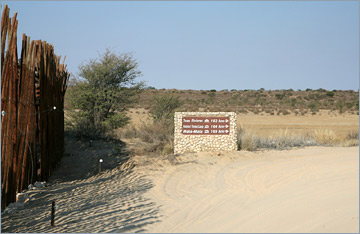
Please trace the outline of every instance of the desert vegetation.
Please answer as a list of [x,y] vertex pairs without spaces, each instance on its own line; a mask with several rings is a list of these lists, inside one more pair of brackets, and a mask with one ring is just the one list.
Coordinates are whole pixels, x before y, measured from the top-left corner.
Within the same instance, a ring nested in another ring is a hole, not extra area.
[[[329,146],[351,146],[358,145],[358,138],[359,92],[351,90],[333,90],[317,89],[295,90],[291,89],[283,90],[267,90],[263,89],[255,90],[193,90],[157,89],[147,86],[136,80],[141,75],[136,60],[128,54],[117,54],[108,50],[98,58],[91,60],[80,67],[80,77],[73,79],[69,86],[65,101],[66,130],[78,136],[90,138],[99,137],[115,138],[124,140],[130,147],[133,154],[171,154],[173,150],[174,128],[173,117],[175,111],[229,111],[236,112],[244,122],[238,126],[238,150],[275,149],[320,145]],[[328,128],[324,122],[329,117],[344,117],[343,122],[351,118],[352,126],[338,130],[334,126],[334,120]],[[269,117],[251,124],[263,130],[259,132],[246,125],[246,116],[250,116],[247,120],[252,120],[257,116]],[[307,119],[307,125],[299,123],[298,119],[313,116],[320,116],[321,126],[314,123],[314,119]],[[290,127],[297,126],[306,126],[306,131],[296,131],[280,125],[287,121]],[[263,122],[276,118],[283,118],[278,120],[281,124],[262,126]],[[290,116],[298,122],[290,120]],[[357,118],[357,124],[352,122]]]
[[76,135],[89,137],[106,135],[110,133],[115,129],[126,125],[129,119],[125,112],[128,105],[134,102],[133,98],[142,85],[141,81],[136,83],[135,79],[141,75],[136,60],[128,54],[117,54],[108,49],[101,55],[97,59],[93,59],[79,67],[80,73],[78,78],[73,79],[70,87],[70,91],[66,97],[71,108],[67,109],[70,120],[66,122],[68,131],[73,131]]
[[351,90],[332,90],[318,89],[314,90],[310,89],[293,91],[292,89],[284,90],[266,90],[262,89],[256,90],[224,90],[218,91],[214,89],[210,90],[188,90],[166,89],[156,89],[149,87],[145,87],[139,95],[139,102],[135,103],[137,108],[144,108],[149,110],[151,105],[151,96],[168,95],[170,94],[178,96],[183,103],[182,109],[188,111],[234,111],[240,113],[249,113],[272,115],[287,115],[291,114],[298,115],[311,115],[318,114],[322,110],[328,110],[337,114],[349,113],[359,115],[359,92]]
[[178,97],[171,95],[165,96],[154,96],[152,104],[150,113],[152,118],[147,122],[142,122],[139,126],[130,125],[125,128],[118,131],[118,137],[125,139],[134,139],[136,138],[142,140],[142,147],[137,147],[132,149],[132,153],[137,154],[148,153],[169,154],[173,153],[174,129],[174,113],[182,104]]
[[299,132],[298,133],[289,131],[288,129],[282,130],[274,130],[271,134],[267,135],[263,134],[262,135],[256,134],[253,131],[245,129],[241,125],[238,129],[238,137],[237,142],[239,150],[245,150],[252,151],[260,149],[281,149],[279,150],[288,149],[293,147],[316,146],[342,146],[347,147],[359,145],[359,132],[354,130],[348,133],[347,137],[344,139],[340,139],[334,131],[329,129],[313,130],[312,133],[308,133],[304,134]]

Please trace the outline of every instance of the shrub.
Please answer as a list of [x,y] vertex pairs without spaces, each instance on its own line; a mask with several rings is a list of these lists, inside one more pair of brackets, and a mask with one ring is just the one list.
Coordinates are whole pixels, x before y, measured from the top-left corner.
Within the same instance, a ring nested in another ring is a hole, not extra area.
[[254,140],[253,134],[247,132],[244,128],[240,127],[241,128],[238,128],[237,138],[237,142],[238,150],[243,150],[252,151],[256,149],[256,146]]
[[275,94],[275,97],[280,100],[281,100],[285,97],[285,93],[281,93],[283,94]]
[[151,123],[144,123],[137,128],[132,125],[126,127],[120,131],[119,136],[123,138],[129,139],[134,138],[138,138],[144,143],[138,146],[137,146],[133,153],[138,154],[147,153],[169,154],[173,153],[174,128],[173,121],[162,119],[161,120],[155,121]]
[[209,93],[208,92],[208,96],[211,98],[214,98],[216,94],[213,92]]
[[138,137],[145,142],[149,143],[153,143],[151,148],[147,151],[152,152],[164,153],[169,151],[173,152],[174,127],[174,121],[166,120],[162,119],[151,124],[144,124],[139,128],[138,133]]
[[330,97],[334,97],[334,92],[332,91],[330,91],[325,94]]
[[315,91],[322,92],[326,92],[326,90],[321,88],[320,88]]
[[338,140],[338,139],[334,131],[327,129],[323,130],[315,130],[313,134],[314,138],[316,141],[318,143],[322,145],[331,145],[335,144]]
[[75,79],[71,88],[66,96],[73,109],[77,109],[81,111],[72,113],[72,117],[74,121],[73,130],[79,135],[100,135],[105,135],[109,132],[128,123],[129,118],[125,114],[126,106],[135,101],[130,97],[134,97],[142,86],[142,82],[136,84],[135,79],[141,75],[136,61],[130,54],[122,54],[118,55],[107,48],[105,52],[97,59],[93,59],[79,67],[80,72],[79,76],[83,79]]
[[359,144],[359,130],[353,130],[348,133],[346,138],[344,142],[342,142],[341,146],[347,147],[358,146]]
[[172,121],[174,114],[175,110],[181,106],[182,104],[178,96],[164,95],[163,96],[155,97],[151,108],[150,113],[154,120],[157,121],[161,119],[171,119]]
[[318,104],[315,102],[311,102],[308,106],[308,107],[312,112],[316,112],[318,109]]
[[352,131],[347,134],[347,139],[353,139],[358,140],[359,138],[359,130],[355,131]]
[[349,102],[345,104],[347,109],[351,109],[354,105],[354,103]]
[[136,127],[133,125],[128,125],[123,129],[121,129],[120,136],[121,137],[129,139],[138,137],[138,135]]
[[339,102],[338,101],[337,106],[339,110],[339,113],[342,114],[343,112],[343,106],[344,108],[343,103]]

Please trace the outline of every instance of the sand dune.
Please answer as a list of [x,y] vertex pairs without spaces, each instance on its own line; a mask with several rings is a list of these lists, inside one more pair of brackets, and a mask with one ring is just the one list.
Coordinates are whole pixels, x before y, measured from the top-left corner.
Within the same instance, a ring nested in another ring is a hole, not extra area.
[[[266,232],[359,232],[359,147],[346,148],[314,147],[282,151],[212,153],[206,152],[176,156],[137,156],[121,161],[109,152],[110,146],[102,142],[95,142],[91,150],[73,141],[67,143],[74,155],[63,158],[62,165],[54,174],[48,187],[27,191],[30,199],[24,206],[2,216],[2,232],[103,232]],[[99,155],[112,163],[113,167],[107,167],[105,172],[97,175],[95,162]],[[50,226],[50,207],[54,199],[60,207],[56,214],[55,228]],[[89,172],[84,168],[92,168]]]

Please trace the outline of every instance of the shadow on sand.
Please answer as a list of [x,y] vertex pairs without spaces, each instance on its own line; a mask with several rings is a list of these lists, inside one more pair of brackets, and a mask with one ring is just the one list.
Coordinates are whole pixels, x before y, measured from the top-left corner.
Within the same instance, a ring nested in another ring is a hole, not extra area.
[[[109,232],[146,232],[146,226],[158,222],[160,217],[157,205],[143,195],[153,186],[150,180],[135,171],[129,156],[125,150],[125,143],[118,141],[93,140],[91,148],[88,141],[80,141],[69,135],[66,139],[66,152],[59,167],[55,170],[49,181],[48,186],[40,189],[26,191],[29,200],[24,206],[2,215],[2,232],[20,232],[24,233],[45,232],[71,233],[80,232],[102,233]],[[55,217],[55,227],[51,227],[50,222],[51,201],[56,201],[58,208]],[[103,161],[101,174],[98,170],[100,157]]]

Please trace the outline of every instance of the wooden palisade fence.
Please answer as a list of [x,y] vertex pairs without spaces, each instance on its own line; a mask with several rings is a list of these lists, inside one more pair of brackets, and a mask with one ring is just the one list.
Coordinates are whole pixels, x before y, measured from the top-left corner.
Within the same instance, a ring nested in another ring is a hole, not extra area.
[[60,57],[55,55],[53,46],[40,40],[32,41],[24,33],[22,39],[22,49],[19,61],[17,53],[17,12],[11,19],[9,15],[10,9],[4,5],[1,21],[1,145],[1,207],[2,211],[9,203],[16,201],[16,193],[25,189],[31,184],[38,180],[44,181],[49,178],[51,170],[60,160],[64,152],[64,96],[69,75],[64,64],[60,64]]

